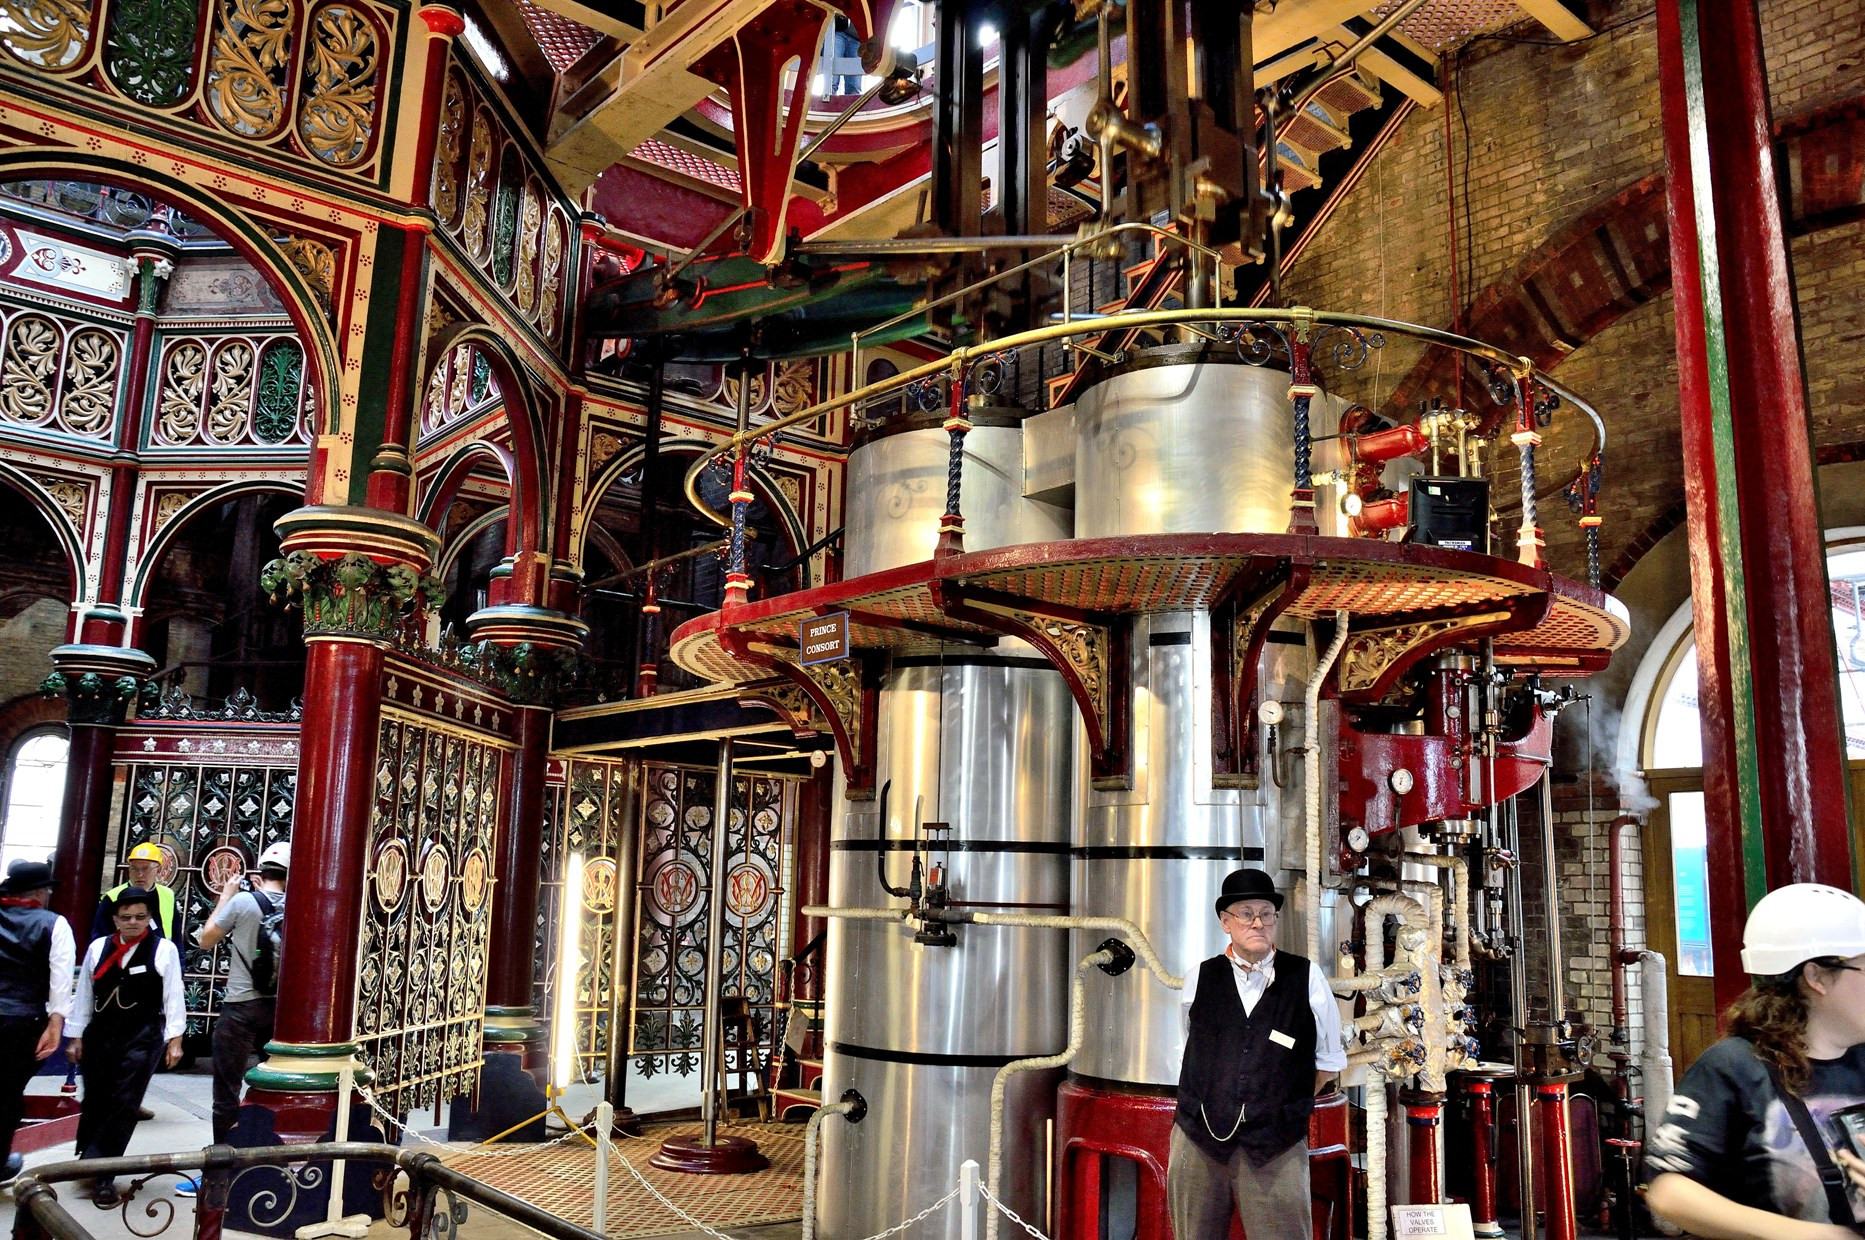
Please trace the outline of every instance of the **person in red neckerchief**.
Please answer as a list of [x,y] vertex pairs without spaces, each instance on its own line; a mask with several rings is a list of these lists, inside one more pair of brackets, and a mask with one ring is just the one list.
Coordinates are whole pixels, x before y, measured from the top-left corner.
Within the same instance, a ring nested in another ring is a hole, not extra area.
[[[186,1017],[180,956],[172,940],[150,932],[156,899],[145,889],[130,887],[117,896],[113,913],[114,933],[93,939],[79,968],[68,1032],[67,1058],[80,1066],[85,1084],[75,1148],[81,1160],[122,1156],[136,1127],[143,1095],[160,1059],[172,1068],[179,1060]],[[93,1201],[105,1207],[121,1200],[113,1179],[101,1178],[92,1188]]]
[[46,863],[21,859],[13,862],[0,886],[0,1160],[0,1185],[12,1181],[21,1171],[24,1157],[12,1151],[12,1142],[23,1117],[23,1094],[41,1063],[57,1049],[70,1004],[74,941],[67,922],[46,908],[53,886],[52,870]]

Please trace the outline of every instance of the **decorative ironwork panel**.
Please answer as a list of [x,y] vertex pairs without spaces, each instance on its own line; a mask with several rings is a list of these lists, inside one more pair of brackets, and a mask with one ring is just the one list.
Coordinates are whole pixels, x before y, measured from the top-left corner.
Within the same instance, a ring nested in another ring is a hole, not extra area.
[[[684,1077],[698,1071],[705,999],[708,919],[714,884],[711,866],[717,774],[711,769],[647,764],[640,831],[637,954],[630,1050],[635,1069],[645,1077],[668,1071]],[[721,946],[722,994],[748,998],[756,1030],[755,1045],[734,1049],[730,1058],[761,1061],[772,1040],[776,964],[791,918],[789,881],[797,799],[796,781],[759,775],[735,777],[727,833],[723,885],[725,942]]]
[[163,340],[157,374],[159,384],[155,418],[150,433],[150,448],[250,447],[267,449],[310,442],[304,409],[309,396],[304,380],[303,349],[294,335],[212,337],[176,336]]
[[355,1031],[362,1057],[376,1073],[376,1089],[400,1113],[435,1105],[475,1089],[480,1066],[490,924],[491,864],[501,805],[502,745],[484,734],[392,707],[384,709],[375,761],[375,802],[361,931]]
[[554,1022],[558,941],[563,913],[563,870],[571,853],[584,857],[585,889],[579,916],[580,965],[576,983],[576,1044],[581,1075],[592,1076],[603,1070],[609,1051],[609,1018],[616,975],[627,963],[616,961],[617,942],[618,880],[622,850],[629,845],[630,763],[580,759],[565,766],[562,783],[548,789],[542,891],[539,903],[538,1012],[547,1023]]
[[[153,762],[125,765],[126,790],[114,882],[125,881],[127,851],[140,843],[154,843],[164,855],[160,881],[176,892],[176,941],[182,951],[188,1019],[187,1036],[193,1051],[202,1053],[224,993],[231,962],[230,947],[224,943],[209,952],[194,944],[194,933],[211,915],[228,876],[253,871],[264,847],[291,839],[297,775],[295,767],[211,765]],[[238,747],[224,742],[246,734],[217,729],[222,751]],[[201,749],[210,750],[212,742],[201,742]]]
[[0,425],[106,442],[113,433],[119,401],[119,382],[127,339],[121,332],[52,315],[36,310],[0,315]]

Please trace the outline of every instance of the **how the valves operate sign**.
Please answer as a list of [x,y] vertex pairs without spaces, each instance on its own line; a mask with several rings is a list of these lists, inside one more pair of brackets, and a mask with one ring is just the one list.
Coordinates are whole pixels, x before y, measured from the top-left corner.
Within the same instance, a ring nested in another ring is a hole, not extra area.
[[799,622],[799,664],[806,665],[827,662],[846,658],[850,652],[848,634],[848,616],[846,611]]

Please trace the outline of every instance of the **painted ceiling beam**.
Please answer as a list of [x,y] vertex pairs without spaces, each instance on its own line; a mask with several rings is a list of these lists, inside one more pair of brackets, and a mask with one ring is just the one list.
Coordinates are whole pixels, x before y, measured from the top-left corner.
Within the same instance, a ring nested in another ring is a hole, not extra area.
[[716,85],[691,71],[694,65],[771,6],[774,0],[687,0],[627,47],[617,61],[615,91],[550,143],[545,158],[568,192],[577,197],[610,167],[713,92]]
[[1560,0],[1517,0],[1518,7],[1525,13],[1539,22],[1557,38],[1569,42],[1588,37],[1595,33],[1591,27],[1577,16]]

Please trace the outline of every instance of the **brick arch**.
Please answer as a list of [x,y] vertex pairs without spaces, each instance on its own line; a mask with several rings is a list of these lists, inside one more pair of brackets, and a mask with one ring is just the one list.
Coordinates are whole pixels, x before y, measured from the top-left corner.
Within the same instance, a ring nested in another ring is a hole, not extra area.
[[[1626,186],[1582,211],[1521,260],[1510,274],[1476,294],[1465,311],[1465,333],[1508,350],[1548,371],[1625,315],[1670,289],[1671,276],[1665,176],[1655,173]],[[1865,93],[1776,123],[1776,161],[1782,172],[1782,201],[1790,234],[1805,235],[1865,216],[1865,98]],[[1420,401],[1439,396],[1454,403],[1485,402],[1473,393],[1458,401],[1456,361],[1433,350],[1395,388],[1385,404],[1389,412],[1407,420]]]

